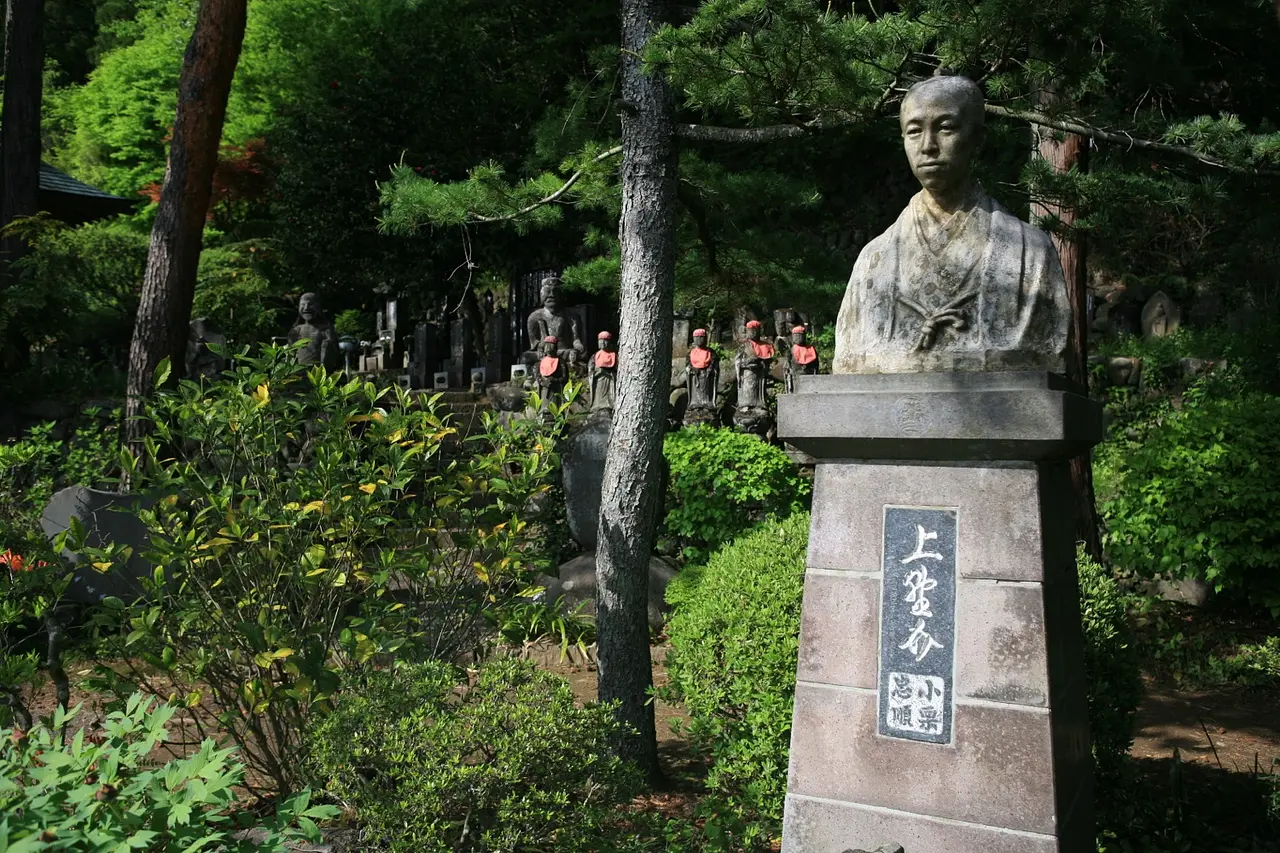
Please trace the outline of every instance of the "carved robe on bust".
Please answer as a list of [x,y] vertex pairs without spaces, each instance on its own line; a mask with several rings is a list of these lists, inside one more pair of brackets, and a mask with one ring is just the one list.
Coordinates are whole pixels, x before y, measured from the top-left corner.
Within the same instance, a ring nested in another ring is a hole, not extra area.
[[973,82],[961,77],[936,77],[913,86],[904,99],[900,119],[907,158],[923,188],[887,231],[864,247],[855,263],[838,319],[833,373],[895,373],[925,371],[1041,370],[1063,372],[1071,310],[1059,258],[1047,234],[1006,212],[972,179],[972,162],[984,137],[982,91]]
[[686,374],[687,404],[684,420],[685,425],[709,424],[714,425],[718,422],[718,394],[719,372],[718,358],[713,350],[706,347],[707,333],[705,329],[696,329],[693,333],[693,346],[687,355]]
[[606,331],[598,335],[598,350],[590,362],[589,371],[589,383],[591,395],[591,411],[606,416],[611,416],[614,408],[616,395],[617,354],[612,348],[612,334]]

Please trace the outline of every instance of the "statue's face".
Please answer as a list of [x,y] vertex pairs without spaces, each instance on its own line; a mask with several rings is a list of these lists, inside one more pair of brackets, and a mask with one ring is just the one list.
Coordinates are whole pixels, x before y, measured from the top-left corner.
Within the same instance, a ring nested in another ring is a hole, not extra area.
[[554,286],[544,285],[541,292],[543,306],[549,310],[555,310],[559,303],[559,290]]
[[796,345],[805,345],[807,336],[805,332],[793,332],[790,336],[792,343]]
[[541,345],[541,351],[544,356],[553,356],[556,352],[556,344],[554,343],[544,341]]
[[612,347],[612,338],[598,338],[598,349],[605,351],[610,351]]
[[906,154],[914,175],[925,189],[937,195],[962,190],[970,181],[973,160],[985,136],[981,114],[975,115],[976,106],[953,87],[934,85],[914,91],[903,102],[900,114],[900,123]]
[[298,310],[301,317],[308,322],[311,322],[320,315],[320,304],[318,298],[312,294],[304,294],[300,300]]
[[692,337],[694,347],[703,348],[706,346],[706,336],[698,335]]
[[760,337],[760,326],[748,326],[746,329],[747,338],[752,341],[758,341]]

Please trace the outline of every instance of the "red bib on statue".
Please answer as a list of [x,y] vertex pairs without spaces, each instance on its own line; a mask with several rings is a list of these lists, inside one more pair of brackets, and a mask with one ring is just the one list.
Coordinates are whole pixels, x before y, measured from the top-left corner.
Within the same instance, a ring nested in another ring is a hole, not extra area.
[[812,346],[797,345],[792,346],[792,357],[795,362],[802,365],[814,362],[817,358],[816,349]]
[[616,352],[600,350],[595,354],[595,363],[598,368],[612,368],[616,366]]
[[689,355],[690,364],[696,369],[704,369],[711,365],[713,357],[713,353],[710,349],[701,347],[695,347],[690,350]]
[[752,347],[757,357],[761,359],[772,359],[774,355],[774,347],[768,343],[757,341],[751,341]]
[[540,365],[540,374],[547,377],[552,377],[557,373],[561,360],[557,357],[548,357],[541,358]]

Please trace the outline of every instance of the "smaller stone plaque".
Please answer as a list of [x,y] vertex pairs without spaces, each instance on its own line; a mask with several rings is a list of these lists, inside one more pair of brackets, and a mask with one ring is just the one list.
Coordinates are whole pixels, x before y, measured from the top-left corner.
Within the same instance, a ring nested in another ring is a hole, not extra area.
[[886,506],[884,511],[878,731],[881,735],[930,743],[949,744],[952,738],[954,672],[957,509]]

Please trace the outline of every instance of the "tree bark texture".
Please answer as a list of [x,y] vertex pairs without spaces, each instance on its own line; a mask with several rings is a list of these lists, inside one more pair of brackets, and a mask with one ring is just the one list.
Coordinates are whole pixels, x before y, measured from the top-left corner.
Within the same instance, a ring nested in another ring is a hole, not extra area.
[[130,354],[128,383],[126,434],[134,446],[147,431],[140,417],[145,399],[151,392],[154,371],[166,356],[170,359],[174,379],[182,374],[199,257],[229,93],[245,32],[247,0],[201,0],[195,30],[184,54],[172,140],[152,234]]
[[[15,218],[34,215],[38,210],[39,175],[41,159],[41,125],[44,0],[8,0],[6,10],[3,111],[0,115],[0,228],[7,227]],[[11,284],[13,272],[9,265],[24,254],[27,247],[21,238],[9,237],[0,242],[0,294]],[[5,348],[7,368],[16,368],[25,358],[27,347],[25,329],[9,329],[9,336],[13,338]]]
[[[1088,332],[1089,324],[1087,290],[1086,246],[1082,238],[1072,238],[1054,232],[1052,239],[1061,261],[1072,311],[1072,326],[1070,331],[1066,363],[1067,375],[1083,389],[1088,388]],[[1101,557],[1091,466],[1091,454],[1087,451],[1069,461],[1075,496],[1077,541],[1082,542],[1095,560]],[[1036,128],[1037,154],[1051,165],[1058,172],[1067,172],[1073,167],[1083,171],[1087,166],[1088,139],[1074,134],[1063,134],[1044,128]],[[1033,216],[1054,216],[1068,227],[1076,220],[1076,210],[1055,202],[1041,201],[1032,203]],[[1045,94],[1044,98],[1051,99],[1052,94]]]
[[618,717],[635,731],[618,746],[621,755],[638,763],[652,777],[657,777],[657,753],[653,708],[649,694],[653,682],[647,618],[648,570],[658,513],[662,505],[662,447],[670,382],[675,250],[677,165],[673,97],[664,77],[643,73],[640,58],[649,37],[663,19],[665,0],[622,0],[622,146],[621,273],[618,390],[603,482],[597,558],[597,613],[599,699],[620,702]]

